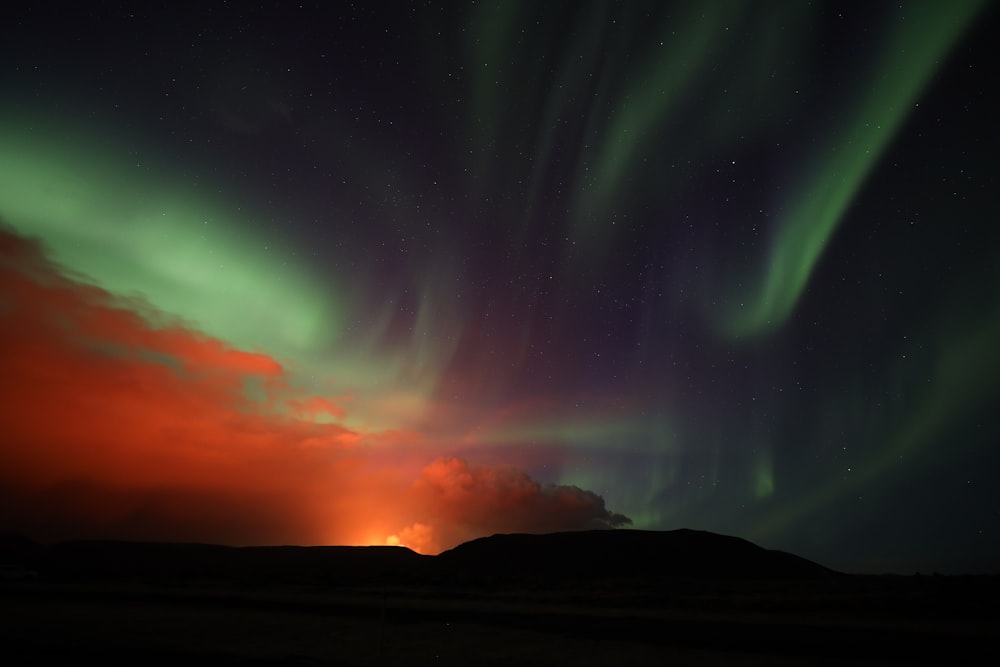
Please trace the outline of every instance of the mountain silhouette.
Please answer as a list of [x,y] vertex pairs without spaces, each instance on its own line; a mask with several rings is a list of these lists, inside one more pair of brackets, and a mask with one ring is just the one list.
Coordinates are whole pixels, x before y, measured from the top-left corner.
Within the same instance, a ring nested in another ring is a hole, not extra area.
[[252,581],[259,583],[317,583],[343,585],[426,582],[444,584],[527,582],[536,585],[556,585],[614,581],[650,582],[681,579],[742,580],[783,580],[827,578],[836,573],[820,565],[785,552],[767,550],[743,539],[694,530],[652,531],[614,529],[543,534],[500,534],[473,540],[435,556],[423,556],[403,547],[290,546],[236,547],[218,545],[87,540],[45,546],[12,536],[0,541],[0,560],[58,579],[100,578],[111,579]]
[[473,575],[490,573],[496,577],[557,582],[580,582],[598,580],[641,580],[650,581],[671,579],[770,580],[826,578],[836,573],[818,564],[788,553],[764,549],[744,539],[689,529],[671,531],[601,530],[540,534],[514,534],[496,535],[467,542],[437,556],[434,565],[454,574]]

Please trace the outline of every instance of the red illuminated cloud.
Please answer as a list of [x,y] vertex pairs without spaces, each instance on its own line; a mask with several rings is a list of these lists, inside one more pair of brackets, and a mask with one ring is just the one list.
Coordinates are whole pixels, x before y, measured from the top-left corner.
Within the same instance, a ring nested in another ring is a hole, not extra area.
[[254,542],[295,541],[317,532],[325,520],[321,507],[305,504],[311,489],[343,462],[328,452],[348,451],[352,433],[339,426],[284,419],[264,412],[242,392],[248,381],[277,390],[283,386],[283,368],[265,355],[245,353],[182,327],[153,328],[135,307],[97,288],[69,280],[46,260],[37,244],[0,230],[0,402],[4,407],[0,461],[0,517],[5,527],[54,538],[78,535]]
[[[266,355],[243,352],[178,324],[140,301],[124,300],[94,286],[70,278],[46,258],[40,246],[0,227],[0,462],[0,530],[15,530],[44,540],[83,537],[200,541],[240,544],[297,543],[372,544],[391,540],[427,552],[448,548],[464,540],[495,532],[546,531],[621,525],[628,519],[607,511],[600,496],[577,488],[542,486],[515,468],[471,466],[461,459],[441,457],[427,438],[412,432],[357,433],[334,422],[345,417],[345,396],[304,396],[294,392],[282,366]],[[264,390],[265,400],[248,396],[247,386]]]
[[435,521],[412,525],[398,536],[401,542],[427,552],[437,551],[476,537],[496,533],[528,532],[533,533],[618,527],[632,523],[627,517],[608,511],[602,497],[574,486],[542,485],[514,467],[478,467],[456,457],[441,457],[425,467],[411,489],[415,505]]

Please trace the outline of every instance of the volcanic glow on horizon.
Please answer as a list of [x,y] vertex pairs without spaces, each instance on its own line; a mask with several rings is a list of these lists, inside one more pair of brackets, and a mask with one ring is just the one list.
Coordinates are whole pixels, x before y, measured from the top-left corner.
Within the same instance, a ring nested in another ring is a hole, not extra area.
[[19,10],[0,32],[0,406],[0,528],[43,540],[91,537],[257,544],[391,544],[432,554],[485,534],[613,527],[706,529],[740,536],[837,566],[976,568],[1000,558],[994,410],[1000,402],[1000,274],[996,263],[994,99],[979,71],[997,10],[970,0],[956,3],[916,2],[850,11],[833,3],[447,3],[440,7],[207,7],[196,10]]

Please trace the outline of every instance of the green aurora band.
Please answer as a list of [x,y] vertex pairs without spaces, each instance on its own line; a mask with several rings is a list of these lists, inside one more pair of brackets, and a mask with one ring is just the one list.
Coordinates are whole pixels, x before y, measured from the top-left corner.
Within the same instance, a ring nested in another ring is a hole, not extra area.
[[0,218],[21,233],[41,239],[57,262],[116,295],[152,305],[154,317],[178,318],[180,323],[240,349],[265,353],[283,365],[295,387],[307,393],[332,396],[348,393],[357,403],[344,423],[361,430],[410,427],[423,418],[441,372],[457,342],[458,317],[437,287],[452,278],[448,266],[429,265],[417,290],[413,329],[405,340],[385,344],[395,311],[393,300],[369,309],[345,288],[359,277],[344,276],[339,287],[280,239],[263,240],[247,233],[256,203],[252,198],[223,195],[210,177],[170,168],[168,162],[156,159],[156,150],[120,131],[79,122],[46,120],[44,115],[0,111],[0,141],[5,157],[0,163]]
[[839,127],[832,130],[811,156],[805,179],[797,186],[774,233],[770,250],[755,278],[748,281],[749,290],[727,300],[718,326],[726,336],[735,339],[760,337],[782,326],[797,304],[824,250],[865,179],[913,108],[920,95],[952,46],[987,3],[983,0],[952,3],[915,3],[907,8],[906,19],[897,21],[884,46],[881,58],[870,70],[870,75],[853,94],[859,100]]
[[160,166],[152,167],[135,157],[130,165],[125,159],[136,152],[116,131],[0,117],[0,136],[5,158],[0,164],[0,214],[19,231],[42,238],[56,260],[120,295],[138,294],[166,313],[176,314],[210,334],[239,347],[292,357],[336,340],[343,327],[334,326],[340,311],[296,264],[288,252],[250,239],[240,229],[250,215],[217,194],[206,194],[194,179],[184,179]]

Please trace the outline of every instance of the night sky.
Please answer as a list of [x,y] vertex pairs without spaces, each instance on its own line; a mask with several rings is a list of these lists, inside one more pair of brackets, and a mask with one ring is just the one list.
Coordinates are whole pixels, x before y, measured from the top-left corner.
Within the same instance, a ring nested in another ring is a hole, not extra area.
[[401,544],[432,554],[483,534],[611,527],[704,529],[739,536],[849,571],[1000,572],[1000,237],[995,56],[998,10],[987,2],[556,2],[473,1],[456,3],[135,3],[23,3],[5,12],[0,31],[0,528],[43,540],[96,537],[254,544]]

